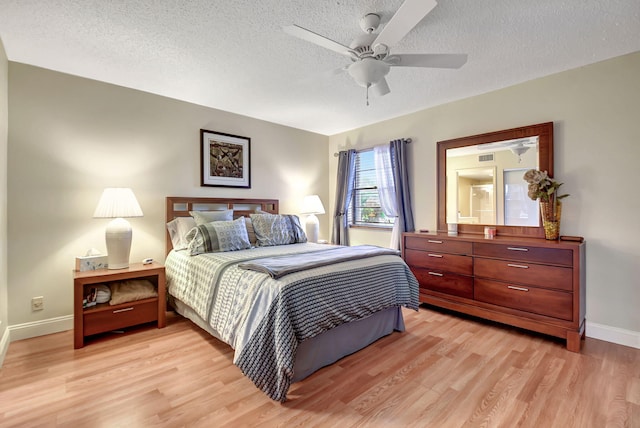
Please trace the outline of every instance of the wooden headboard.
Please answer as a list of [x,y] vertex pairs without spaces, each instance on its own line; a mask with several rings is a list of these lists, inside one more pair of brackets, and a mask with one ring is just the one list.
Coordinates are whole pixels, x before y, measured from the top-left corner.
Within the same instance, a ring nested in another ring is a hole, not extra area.
[[[190,216],[189,211],[214,211],[232,209],[234,210],[234,219],[243,216],[247,217],[258,210],[274,214],[279,214],[279,201],[274,199],[219,198],[195,197],[166,197],[166,223],[178,217],[186,217]],[[170,252],[172,248],[171,239],[167,230],[165,239],[166,243],[166,255]]]

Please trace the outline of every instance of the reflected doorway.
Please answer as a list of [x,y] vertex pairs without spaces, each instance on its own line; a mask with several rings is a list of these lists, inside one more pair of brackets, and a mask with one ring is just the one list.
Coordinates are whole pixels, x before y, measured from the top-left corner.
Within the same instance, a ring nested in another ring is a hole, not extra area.
[[495,172],[495,168],[468,168],[456,170],[457,187],[457,222],[463,224],[496,224]]

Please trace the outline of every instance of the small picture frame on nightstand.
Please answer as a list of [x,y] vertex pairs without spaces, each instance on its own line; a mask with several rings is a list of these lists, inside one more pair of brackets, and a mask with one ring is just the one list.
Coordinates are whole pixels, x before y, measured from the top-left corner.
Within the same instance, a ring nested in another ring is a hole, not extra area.
[[86,256],[76,257],[75,270],[80,272],[101,269],[106,269],[108,266],[108,256],[104,255],[97,255],[93,256]]

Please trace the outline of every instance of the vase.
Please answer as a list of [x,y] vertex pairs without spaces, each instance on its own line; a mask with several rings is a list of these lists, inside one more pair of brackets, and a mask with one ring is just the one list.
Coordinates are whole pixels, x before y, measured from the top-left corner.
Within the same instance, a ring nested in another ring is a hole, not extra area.
[[540,201],[541,216],[546,240],[555,240],[559,239],[560,224],[562,205],[560,201],[555,200],[553,201]]

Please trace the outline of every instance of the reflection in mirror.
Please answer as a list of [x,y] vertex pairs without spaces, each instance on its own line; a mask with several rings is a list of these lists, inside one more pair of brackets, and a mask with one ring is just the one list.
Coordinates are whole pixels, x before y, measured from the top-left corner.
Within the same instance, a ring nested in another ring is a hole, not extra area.
[[456,170],[456,179],[454,183],[454,191],[457,192],[457,198],[452,198],[452,205],[446,212],[451,213],[448,217],[448,223],[478,224],[495,224],[496,210],[496,204],[494,195],[495,183],[495,168],[465,168]]
[[438,231],[447,231],[447,223],[458,223],[458,233],[483,233],[485,225],[497,227],[498,235],[513,236],[544,237],[544,231],[540,224],[540,217],[538,203],[527,196],[527,184],[522,177],[528,169],[546,170],[553,177],[553,122],[543,123],[438,142]]
[[503,174],[504,180],[504,212],[505,216],[504,221],[504,225],[521,226],[539,226],[540,222],[538,211],[538,201],[530,199],[528,195],[528,184],[523,178],[524,173],[530,168],[523,168],[521,169],[505,169]]
[[529,137],[448,149],[446,150],[447,196],[446,214],[448,223],[523,226],[539,226],[536,202],[529,199],[527,195],[527,183],[522,177],[527,169],[538,169],[538,136]]

